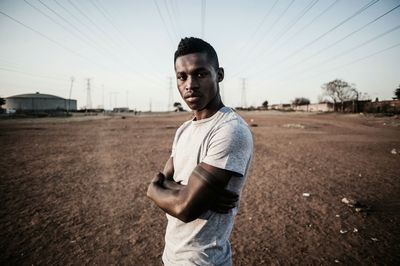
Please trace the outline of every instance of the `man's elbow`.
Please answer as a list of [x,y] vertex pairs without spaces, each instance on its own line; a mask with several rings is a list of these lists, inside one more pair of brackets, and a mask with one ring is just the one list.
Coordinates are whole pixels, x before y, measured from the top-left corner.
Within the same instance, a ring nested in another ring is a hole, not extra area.
[[176,218],[185,223],[188,223],[193,221],[197,219],[200,215],[195,212],[185,204],[183,204],[176,206],[176,207],[174,215]]

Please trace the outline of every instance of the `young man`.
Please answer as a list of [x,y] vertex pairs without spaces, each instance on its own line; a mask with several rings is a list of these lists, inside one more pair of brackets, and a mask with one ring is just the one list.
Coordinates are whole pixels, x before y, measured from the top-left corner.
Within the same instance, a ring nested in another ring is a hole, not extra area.
[[249,167],[252,156],[253,147],[252,136],[249,128],[245,121],[232,109],[224,106],[220,98],[219,83],[224,79],[224,69],[220,68],[217,55],[213,47],[203,40],[191,37],[182,39],[175,54],[174,61],[178,89],[186,104],[193,110],[194,118],[184,123],[177,131],[174,139],[171,156],[165,166],[163,173],[158,173],[148,187],[147,196],[166,213],[168,221],[165,238],[165,247],[163,255],[163,261],[165,265],[232,265],[230,244],[229,240],[238,206],[239,198]]

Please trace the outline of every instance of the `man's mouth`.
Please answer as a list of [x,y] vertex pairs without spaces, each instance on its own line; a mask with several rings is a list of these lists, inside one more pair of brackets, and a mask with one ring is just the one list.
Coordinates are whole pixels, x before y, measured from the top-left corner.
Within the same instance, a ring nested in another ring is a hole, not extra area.
[[201,98],[197,96],[189,96],[191,97],[187,97],[186,100],[187,102],[192,103],[196,102]]

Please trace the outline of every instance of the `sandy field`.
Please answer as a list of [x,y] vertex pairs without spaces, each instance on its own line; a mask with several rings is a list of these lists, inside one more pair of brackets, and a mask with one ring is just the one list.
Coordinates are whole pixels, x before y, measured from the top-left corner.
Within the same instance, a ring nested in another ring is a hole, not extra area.
[[[1,149],[0,172],[0,265],[161,265],[166,217],[146,196],[147,185],[157,171],[161,170],[170,153],[174,132],[183,121],[190,119],[190,113],[165,115],[114,117],[104,116],[73,118],[53,118],[6,120],[0,121],[0,145]],[[241,113],[248,123],[257,124],[252,129],[254,136],[254,160],[243,193],[231,240],[235,265],[400,265],[400,117],[376,117],[359,114],[352,115],[260,112]]]

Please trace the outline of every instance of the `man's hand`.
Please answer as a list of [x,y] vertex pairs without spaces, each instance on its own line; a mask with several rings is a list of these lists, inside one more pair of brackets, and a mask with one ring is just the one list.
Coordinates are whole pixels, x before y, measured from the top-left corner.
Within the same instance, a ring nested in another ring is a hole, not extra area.
[[223,189],[216,197],[215,201],[211,202],[210,209],[212,211],[219,213],[228,213],[231,209],[236,207],[238,203],[239,197],[237,194],[229,190],[225,189]]
[[[215,197],[215,199],[210,203],[209,210],[219,213],[228,213],[232,208],[236,207],[238,202],[239,198],[237,194],[231,191],[226,189],[221,189]],[[151,182],[163,187],[167,189],[178,190],[184,189],[186,186],[165,177],[163,173],[159,172],[154,177]]]
[[165,177],[163,173],[159,172],[159,174],[158,172],[154,178],[153,178],[151,182],[153,183],[157,183],[161,185],[162,185],[165,179]]
[[169,214],[186,223],[190,222],[196,219],[203,213],[208,210],[214,211],[220,213],[228,213],[232,208],[236,207],[239,197],[234,192],[226,190],[229,181],[234,173],[208,165],[204,163],[200,163],[193,171],[188,180],[188,185],[182,185],[176,182],[162,173],[158,173],[151,182],[147,191],[147,196],[156,203],[156,205]]

